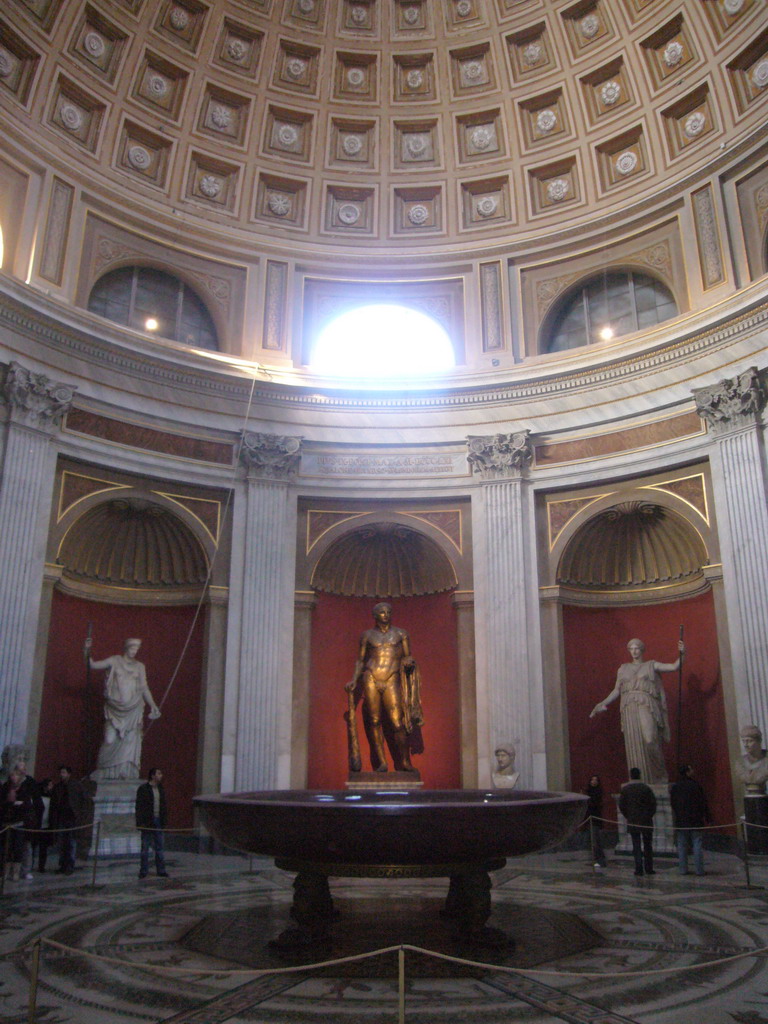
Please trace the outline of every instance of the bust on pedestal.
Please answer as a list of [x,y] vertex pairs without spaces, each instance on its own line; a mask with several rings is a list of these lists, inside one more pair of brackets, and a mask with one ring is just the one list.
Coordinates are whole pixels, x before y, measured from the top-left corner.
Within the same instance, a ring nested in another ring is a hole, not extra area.
[[516,751],[514,746],[510,744],[509,746],[499,746],[494,753],[496,760],[496,769],[492,774],[492,780],[495,788],[515,788],[520,775],[515,769],[515,763]]
[[768,758],[766,750],[762,746],[762,733],[756,725],[748,725],[742,728],[740,734],[745,754],[734,763],[734,771],[745,785],[744,804],[744,817],[747,827],[747,847],[749,852],[760,854],[768,853],[768,795],[766,795],[766,782],[768,782]]

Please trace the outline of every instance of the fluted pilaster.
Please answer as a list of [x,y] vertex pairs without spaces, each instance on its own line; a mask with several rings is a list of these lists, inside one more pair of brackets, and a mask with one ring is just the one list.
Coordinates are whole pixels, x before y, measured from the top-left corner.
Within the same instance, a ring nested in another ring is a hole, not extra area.
[[718,527],[723,556],[724,578],[738,713],[741,725],[755,723],[765,730],[768,726],[768,600],[766,588],[768,577],[768,496],[762,418],[766,402],[766,385],[755,367],[734,378],[722,381],[712,387],[694,391],[698,414],[707,421],[714,444],[712,459],[713,483],[718,515]]
[[270,789],[288,785],[289,770],[293,608],[293,584],[296,519],[296,502],[288,484],[298,464],[301,439],[246,434],[240,455],[248,471],[243,547],[243,574],[240,628],[238,706],[234,782],[237,790]]
[[0,490],[0,564],[3,570],[0,585],[0,749],[8,743],[23,741],[26,734],[30,687],[33,672],[39,605],[43,578],[46,527],[49,517],[54,475],[54,457],[50,442],[72,400],[74,389],[27,370],[17,363],[11,362],[3,390],[9,412]]
[[[490,761],[497,746],[515,743],[522,787],[542,784],[543,749],[540,666],[530,639],[537,636],[538,606],[529,582],[533,578],[531,565],[532,517],[527,471],[532,458],[532,448],[527,430],[518,434],[468,438],[469,462],[483,480],[483,513],[479,526],[483,535],[479,548],[483,562],[476,576],[478,676],[482,673],[487,697],[488,749],[479,753],[482,762]],[[487,739],[480,735],[481,748]]]

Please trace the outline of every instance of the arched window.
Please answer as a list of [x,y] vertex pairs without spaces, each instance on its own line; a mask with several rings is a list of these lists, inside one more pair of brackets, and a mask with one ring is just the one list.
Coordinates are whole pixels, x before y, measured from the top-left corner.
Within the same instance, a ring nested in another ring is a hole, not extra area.
[[144,332],[151,333],[195,347],[217,350],[219,346],[215,326],[205,305],[192,289],[177,278],[165,272],[153,268],[133,266],[111,271],[98,280],[90,294],[88,305],[90,311],[116,323]]
[[652,327],[677,315],[678,310],[674,297],[668,288],[655,278],[639,272],[611,270],[597,275],[564,296],[549,316],[542,331],[541,352],[556,352],[590,344]]
[[338,316],[322,330],[312,349],[310,364],[314,371],[335,376],[367,378],[374,384],[379,381],[406,383],[416,377],[438,374],[453,367],[456,361],[452,341],[442,326],[429,316],[412,308],[391,304],[377,304],[357,307]]

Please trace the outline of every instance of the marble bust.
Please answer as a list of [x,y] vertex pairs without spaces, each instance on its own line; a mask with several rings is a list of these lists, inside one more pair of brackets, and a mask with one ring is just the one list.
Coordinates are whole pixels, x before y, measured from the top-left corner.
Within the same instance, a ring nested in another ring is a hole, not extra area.
[[748,725],[742,728],[740,735],[745,754],[735,762],[734,767],[735,772],[745,785],[746,793],[752,795],[764,795],[766,791],[766,783],[768,779],[768,758],[766,750],[762,746],[762,735],[760,729],[754,725]]
[[517,783],[520,774],[515,769],[515,760],[516,752],[514,746],[510,746],[506,747],[500,747],[495,750],[494,755],[496,759],[496,768],[492,774],[493,785],[497,788],[514,788]]

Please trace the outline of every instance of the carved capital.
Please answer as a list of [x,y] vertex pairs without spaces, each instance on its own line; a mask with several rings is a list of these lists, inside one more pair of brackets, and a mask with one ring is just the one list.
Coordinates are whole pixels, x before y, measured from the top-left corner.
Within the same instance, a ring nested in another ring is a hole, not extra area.
[[517,476],[531,464],[533,457],[533,447],[528,429],[508,434],[498,434],[491,436],[471,436],[467,438],[468,460],[473,473],[479,473],[486,479],[491,479]]
[[301,457],[301,442],[303,438],[244,431],[240,451],[240,459],[248,470],[250,475],[275,479],[287,479],[296,475]]
[[766,404],[766,390],[757,368],[753,367],[733,379],[725,379],[710,387],[693,390],[698,415],[707,422],[710,427],[723,431],[744,426],[751,422],[756,422]]
[[4,394],[12,415],[16,421],[37,429],[49,431],[59,425],[64,414],[70,409],[76,388],[59,382],[52,381],[44,375],[31,372],[13,360],[10,364],[4,387]]

